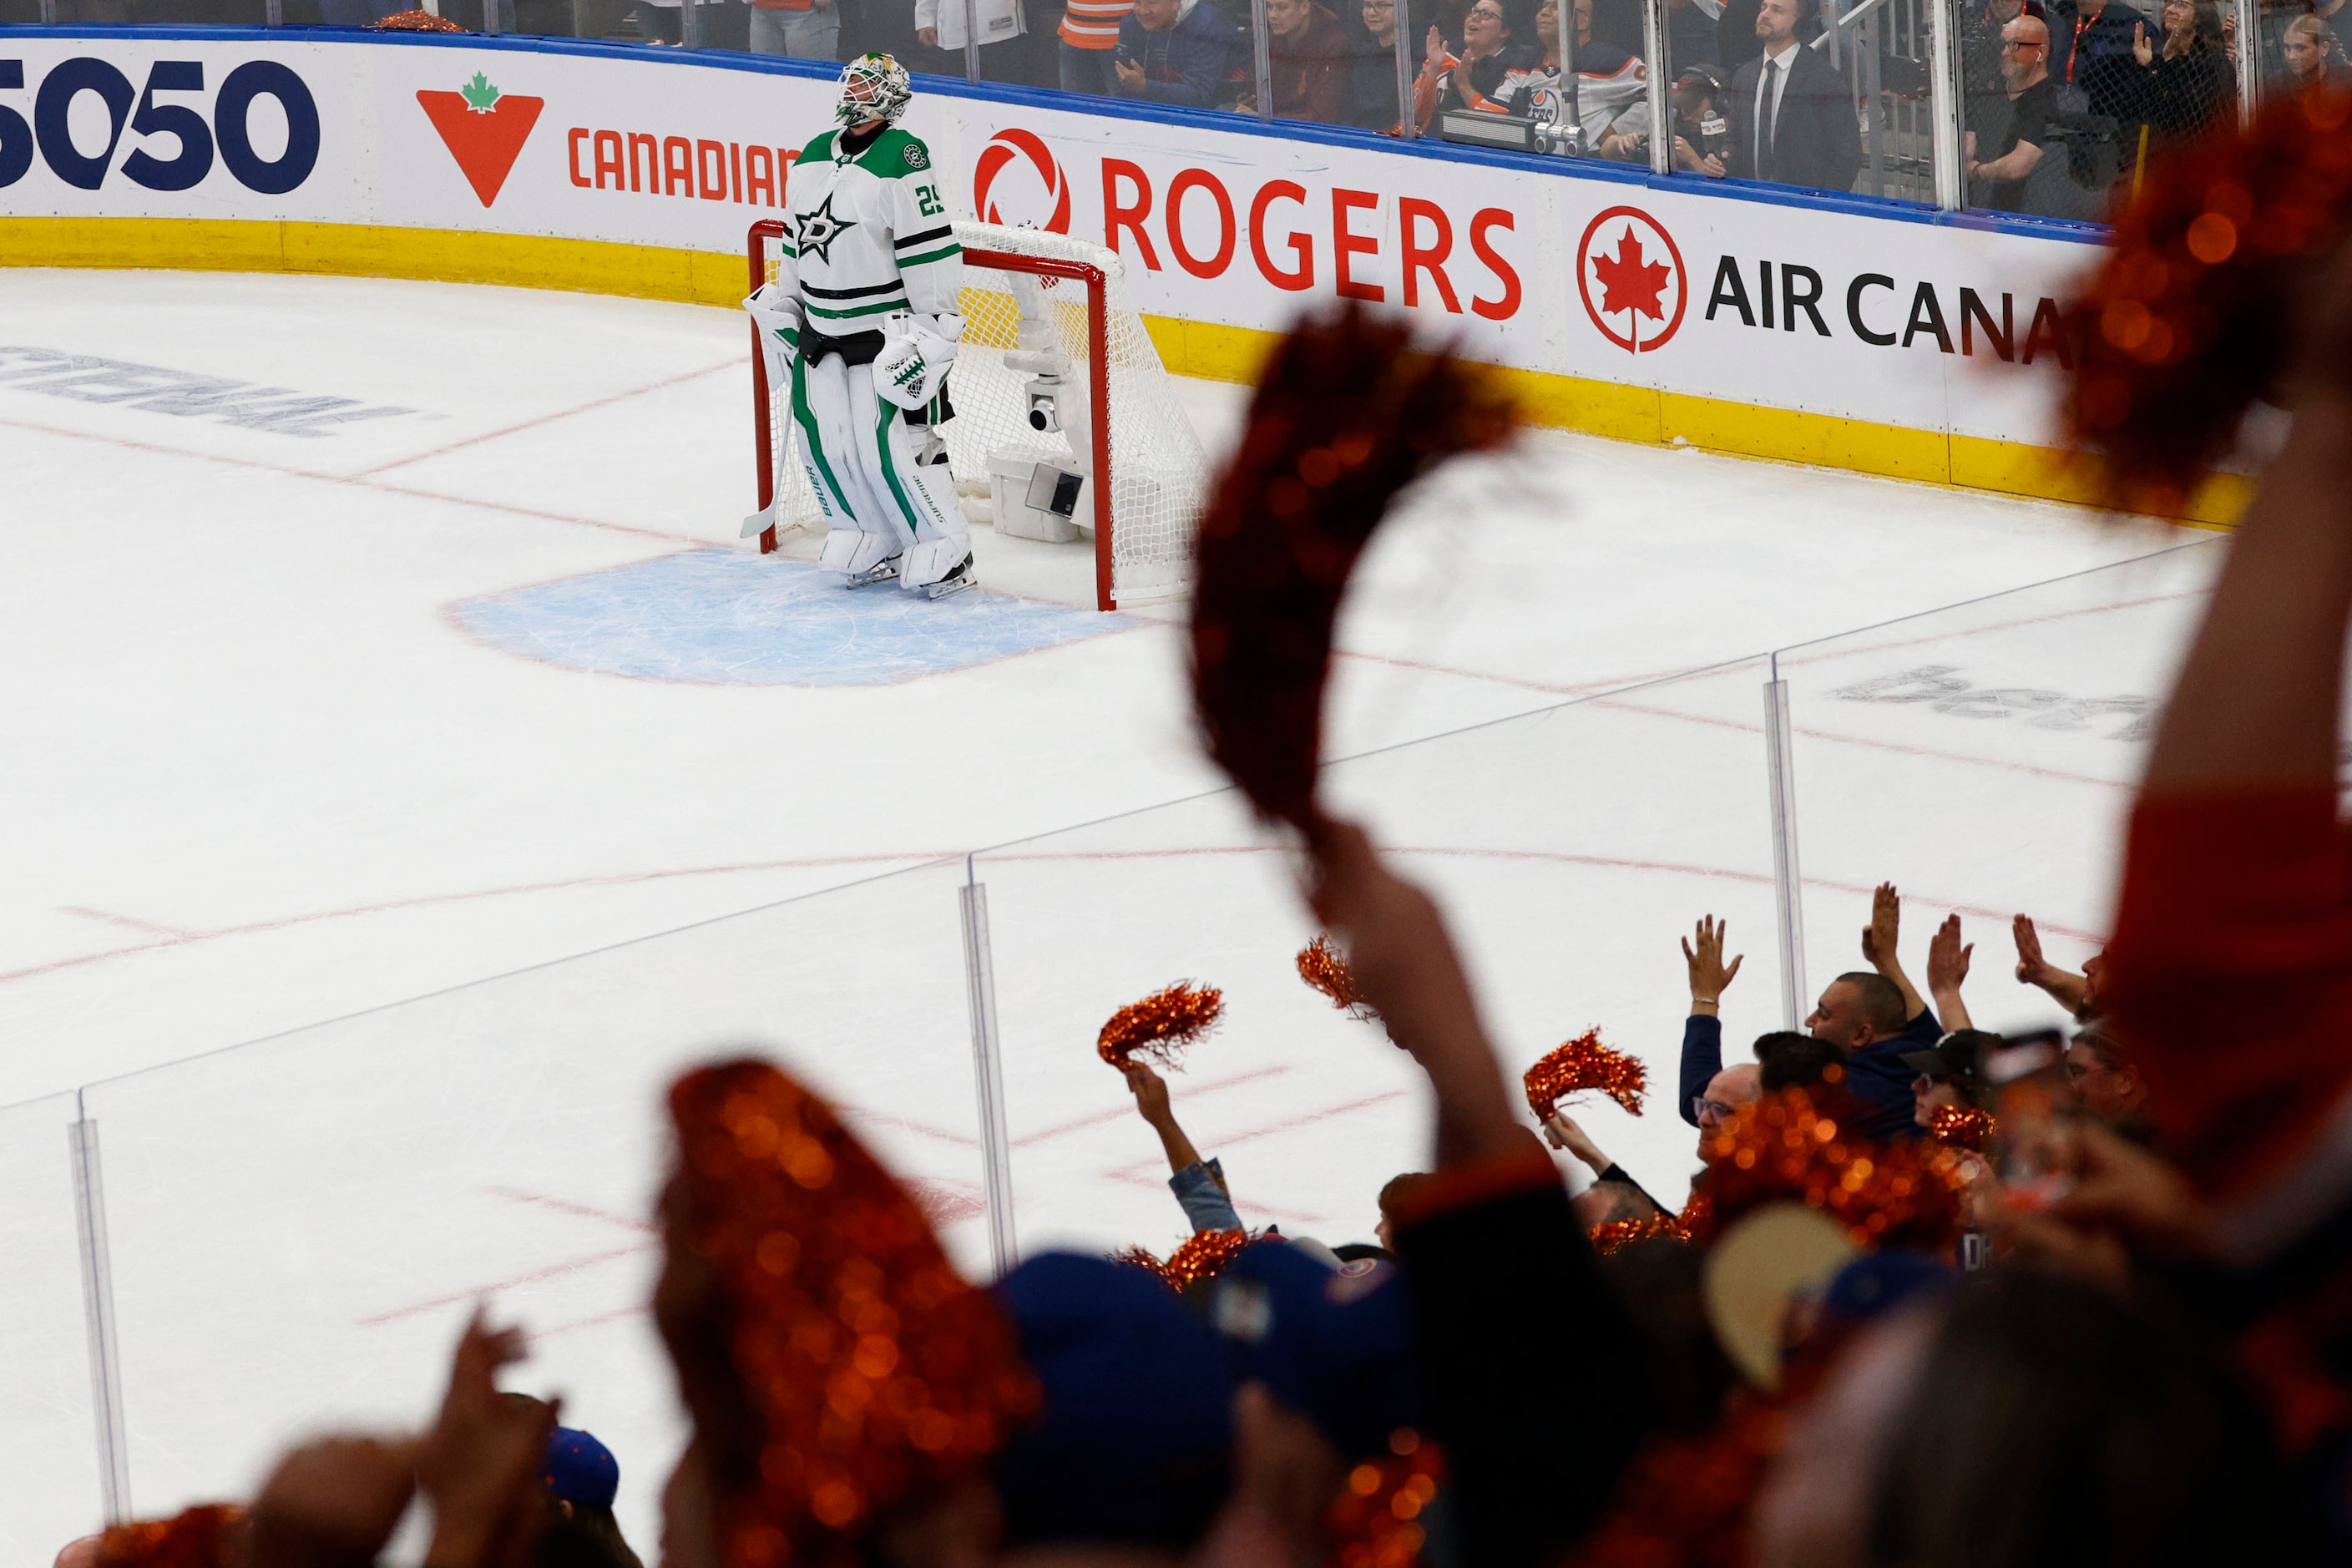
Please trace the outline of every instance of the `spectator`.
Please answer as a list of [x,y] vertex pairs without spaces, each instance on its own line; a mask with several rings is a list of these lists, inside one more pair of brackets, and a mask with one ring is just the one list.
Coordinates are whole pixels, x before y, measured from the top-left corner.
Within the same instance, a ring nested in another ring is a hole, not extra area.
[[1131,1060],[1122,1068],[1140,1117],[1158,1133],[1171,1171],[1169,1184],[1195,1233],[1244,1229],[1231,1199],[1220,1162],[1213,1159],[1203,1161],[1172,1113],[1167,1084],[1148,1064]]
[[1705,161],[1711,156],[1720,160],[1728,147],[1728,122],[1723,108],[1727,103],[1727,77],[1718,66],[1698,63],[1680,68],[1670,99],[1674,125],[1673,165],[1680,173],[1703,173]]
[[1840,192],[1850,191],[1862,165],[1860,130],[1850,88],[1837,69],[1798,40],[1796,0],[1759,0],[1755,26],[1761,54],[1739,66],[1731,82],[1728,159],[1705,159],[1701,172]]
[[1913,1071],[1902,1061],[1903,1053],[1941,1037],[1931,1012],[1905,1023],[1903,993],[1882,974],[1850,971],[1826,986],[1806,1023],[1809,1033],[1839,1045],[1847,1050],[1847,1087],[1867,1108],[1855,1131],[1864,1137],[1882,1138],[1906,1135],[1911,1128]]
[[[1340,123],[1348,94],[1351,51],[1347,36],[1336,19],[1313,0],[1265,0],[1274,113],[1276,117],[1328,123]],[[1255,89],[1242,100],[1244,108],[1255,109]]]
[[2027,212],[2026,184],[2041,162],[2050,140],[2049,121],[2056,108],[2055,91],[2048,74],[2049,37],[2045,23],[2022,15],[2007,25],[2002,31],[2001,69],[2006,81],[2009,110],[2003,129],[1992,143],[1990,156],[1979,158],[1972,132],[1967,166],[1972,205],[2000,211]]
[[750,0],[748,41],[750,52],[819,60],[837,59],[841,18],[836,0]]
[[[1575,0],[1577,28],[1575,49],[1577,109],[1585,154],[1627,162],[1645,158],[1650,127],[1645,67],[1638,58],[1614,44],[1595,40],[1592,28],[1592,0]],[[1506,73],[1495,94],[1496,104],[1510,112],[1543,117],[1533,104],[1539,91],[1559,92],[1563,79],[1559,26],[1559,0],[1541,0],[1535,20],[1542,51],[1540,58]]]
[[1788,1089],[1843,1084],[1847,1053],[1831,1041],[1792,1032],[1780,1032],[1759,1037],[1754,1047],[1759,1061],[1759,1088],[1762,1095],[1772,1095]]
[[2325,86],[2340,89],[2352,75],[2352,68],[2347,68],[2335,30],[2316,15],[2298,16],[2287,26],[2283,40],[2283,55],[2290,91],[2304,92]]
[[[1762,51],[1758,27],[1759,0],[1724,0],[1717,20],[1716,60],[1729,80],[1742,65],[1759,57]],[[1809,45],[1822,34],[1820,0],[1802,0],[1796,28],[1798,39]]]
[[1936,1111],[1946,1108],[1993,1109],[1993,1094],[1981,1068],[1985,1052],[1999,1046],[1999,1037],[1972,1030],[1959,1030],[1948,1035],[1931,1049],[1904,1052],[1900,1060],[1916,1075],[1912,1083],[1914,1124],[1922,1131],[1931,1127]]
[[1700,1150],[1704,1159],[1706,1141],[1713,1136],[1738,1108],[1762,1099],[1761,1068],[1755,1064],[1739,1064],[1725,1068],[1709,1078],[1703,1092],[1692,1100],[1690,1119],[1701,1132]]
[[1819,1394],[1797,1415],[1755,1502],[1753,1562],[1759,1568],[1908,1568],[1921,1564],[2128,1563],[2171,1568],[2220,1562],[2279,1563],[2303,1560],[2276,1455],[2255,1400],[2205,1334],[2107,1290],[2019,1268],[1997,1271],[1885,1319],[1852,1340]]
[[945,51],[947,74],[964,75],[967,5],[977,30],[982,57],[979,69],[982,79],[1042,86],[1029,58],[1033,49],[1024,0],[915,0],[914,14],[918,42],[926,48]]
[[[1635,1217],[1664,1212],[1664,1206],[1643,1189],[1637,1180],[1602,1152],[1574,1121],[1564,1112],[1556,1111],[1544,1124],[1544,1136],[1552,1146],[1570,1153],[1592,1172],[1593,1184],[1579,1200],[1592,1199],[1594,1205],[1610,1206],[1612,1212],[1595,1220],[1580,1214],[1580,1223],[1588,1233],[1603,1219]],[[1641,1205],[1629,1212],[1616,1212],[1622,1207],[1611,1194],[1600,1191],[1606,1187],[1633,1194]]]
[[[1975,132],[1979,142],[1989,145],[2000,133],[2008,111],[2007,81],[2001,68],[2004,58],[2001,29],[2027,9],[2023,0],[1980,0],[1964,6],[1960,16],[1960,67],[1966,130]],[[2030,14],[2042,15],[2039,0],[2035,0]]]
[[1972,1026],[1960,992],[1969,973],[1974,947],[1962,942],[1962,926],[1958,914],[1948,916],[1930,942],[1927,969],[1932,1010],[1947,1031],[1969,1030]]
[[1064,16],[1057,29],[1058,80],[1063,90],[1098,96],[1114,96],[1119,92],[1118,79],[1114,65],[1123,23],[1132,9],[1132,0],[1065,0]]
[[2018,955],[2016,976],[2019,982],[2043,990],[2077,1019],[2084,1022],[2099,1015],[2098,993],[2105,964],[2104,955],[2094,955],[2080,975],[2059,968],[2046,960],[2033,921],[2022,914],[2013,917],[2012,932]]
[[2137,1141],[2145,1141],[2151,1135],[2144,1113],[2148,1096],[2145,1081],[2121,1051],[2111,1026],[2102,1020],[2088,1024],[2076,1034],[2066,1053],[2065,1070],[2075,1102],[2084,1113]]
[[541,1477],[553,1512],[535,1558],[535,1568],[642,1568],[641,1561],[625,1540],[613,1511],[620,1479],[617,1462],[607,1447],[586,1431],[557,1426],[550,1436]]
[[1213,5],[1194,0],[1134,0],[1133,10],[1119,25],[1119,47],[1114,64],[1119,95],[1193,108],[1215,107],[1226,101],[1226,79],[1244,54],[1242,36]]
[[1513,68],[1523,68],[1539,57],[1532,43],[1519,41],[1532,28],[1517,26],[1501,0],[1475,0],[1465,16],[1462,26],[1463,45],[1458,54],[1447,49],[1440,29],[1433,24],[1429,31],[1423,67],[1415,87],[1416,115],[1424,128],[1439,111],[1450,110],[1494,110],[1498,107],[1490,97]]
[[[1413,34],[1399,0],[1360,0],[1359,10],[1364,38],[1359,43],[1350,65],[1346,110],[1347,123],[1364,129],[1395,134],[1402,125],[1395,52],[1398,32],[1402,28],[1409,41]],[[1417,71],[1418,59],[1409,62]]]
[[2161,13],[2163,37],[2160,49],[2143,31],[2135,39],[2135,61],[2142,69],[2143,100],[2138,111],[2156,139],[2170,142],[2196,136],[2213,125],[2226,122],[2236,99],[2234,69],[2224,53],[2221,8],[2211,0],[2165,0]]
[[1719,58],[1718,24],[1723,9],[1722,0],[1667,0],[1664,31],[1667,61],[1677,72],[1696,64],[1716,64]]
[[1426,1173],[1402,1173],[1391,1178],[1382,1186],[1377,1199],[1380,1218],[1375,1228],[1375,1235],[1382,1250],[1392,1253],[1394,1249],[1393,1234],[1397,1215],[1414,1190],[1431,1178]]
[[2134,118],[2140,99],[2134,44],[2147,29],[2147,17],[2123,0],[2049,0],[2047,26],[2049,47],[2046,72],[2063,88],[2074,89],[2090,113],[2109,118],[2120,124]]

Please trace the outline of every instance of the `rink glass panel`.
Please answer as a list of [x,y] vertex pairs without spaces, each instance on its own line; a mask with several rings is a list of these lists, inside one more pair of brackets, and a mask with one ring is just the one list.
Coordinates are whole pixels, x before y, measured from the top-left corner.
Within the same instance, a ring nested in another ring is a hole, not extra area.
[[1976,951],[1964,995],[1978,1026],[2000,1029],[2059,1022],[2047,997],[2015,982],[2011,916],[2033,917],[2050,959],[2073,971],[2103,945],[2110,924],[2123,825],[2147,757],[2161,704],[2225,546],[2217,540],[1780,652],[1777,663],[1790,689],[1809,978],[1816,993],[1840,972],[1863,967],[1857,934],[1869,919],[1873,887],[1892,879],[1904,894],[1901,959],[1924,993],[1927,942],[1938,921],[1957,911]]
[[[660,1261],[652,1209],[669,1159],[665,1090],[687,1067],[750,1052],[777,1059],[828,1097],[860,1139],[912,1185],[965,1272],[984,1278],[980,1169],[958,898],[962,863],[927,867],[426,997],[87,1089],[89,1114],[102,1123],[134,1497],[144,1514],[248,1492],[286,1442],[321,1426],[415,1426],[436,1408],[453,1341],[477,1300],[533,1333],[533,1358],[504,1379],[507,1387],[565,1396],[564,1419],[604,1439],[621,1464],[620,1521],[643,1554],[655,1548],[658,1491],[685,1436],[670,1371],[646,1309]],[[65,1172],[63,1131],[36,1129],[44,1160]]]
[[0,1512],[0,1559],[11,1563],[47,1564],[66,1542],[102,1526],[101,1484],[68,1138],[77,1115],[75,1096],[67,1093],[0,1110],[0,1253],[8,1262],[0,1275],[0,1343],[7,1346],[8,1373],[0,1383],[0,1473],[8,1477]]
[[[1181,978],[1222,988],[1228,1021],[1169,1078],[1175,1112],[1203,1155],[1220,1157],[1244,1223],[1337,1243],[1370,1239],[1381,1184],[1430,1160],[1423,1076],[1375,1025],[1350,1020],[1297,978],[1294,956],[1318,931],[1298,893],[1301,860],[1227,791],[975,855],[972,875],[988,891],[1020,1248],[1141,1247],[1164,1257],[1186,1234],[1157,1136],[1139,1120],[1122,1076],[1096,1058],[1097,1032],[1115,1009]],[[1678,942],[1702,912],[1727,917],[1748,963],[1726,1007],[1735,1041],[1777,1026],[1769,820],[1761,720],[1763,664],[1751,660],[1327,765],[1330,805],[1367,825],[1402,871],[1429,886],[1443,904],[1511,1081],[1539,1055],[1590,1027],[1649,1064],[1651,1106],[1638,1121],[1605,1102],[1575,1109],[1588,1131],[1666,1202],[1680,1203],[1696,1137],[1675,1112],[1676,1067],[1688,985]]]

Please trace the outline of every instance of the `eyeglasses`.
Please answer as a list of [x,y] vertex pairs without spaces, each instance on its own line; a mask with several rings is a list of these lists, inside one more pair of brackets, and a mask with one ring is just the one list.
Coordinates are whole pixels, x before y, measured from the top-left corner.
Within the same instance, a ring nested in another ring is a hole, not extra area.
[[1695,1120],[1704,1121],[1710,1111],[1718,1119],[1730,1117],[1737,1108],[1732,1104],[1712,1100],[1703,1097],[1695,1097],[1692,1103]]

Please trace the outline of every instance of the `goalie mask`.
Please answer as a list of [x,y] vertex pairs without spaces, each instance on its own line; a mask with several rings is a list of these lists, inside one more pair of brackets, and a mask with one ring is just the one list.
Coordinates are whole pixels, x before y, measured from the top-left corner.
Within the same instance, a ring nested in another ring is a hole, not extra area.
[[840,77],[840,94],[835,111],[836,121],[846,128],[878,121],[893,123],[903,114],[913,95],[908,70],[888,54],[869,52],[845,65]]

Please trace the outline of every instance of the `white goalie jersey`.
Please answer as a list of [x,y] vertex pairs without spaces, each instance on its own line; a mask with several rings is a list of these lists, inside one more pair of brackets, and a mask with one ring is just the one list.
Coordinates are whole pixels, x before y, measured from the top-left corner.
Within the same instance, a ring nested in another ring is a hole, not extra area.
[[941,195],[940,175],[923,142],[892,126],[855,154],[841,150],[841,132],[828,132],[810,140],[793,167],[788,184],[788,235],[779,248],[778,287],[798,298],[810,330],[833,339],[880,329],[890,312],[908,311],[931,317],[955,312],[962,279],[961,252]]

